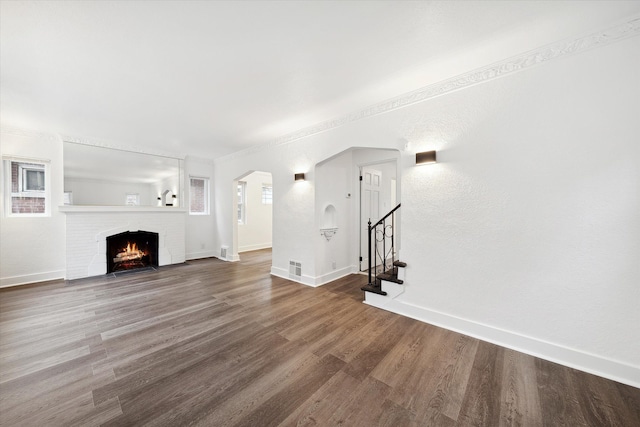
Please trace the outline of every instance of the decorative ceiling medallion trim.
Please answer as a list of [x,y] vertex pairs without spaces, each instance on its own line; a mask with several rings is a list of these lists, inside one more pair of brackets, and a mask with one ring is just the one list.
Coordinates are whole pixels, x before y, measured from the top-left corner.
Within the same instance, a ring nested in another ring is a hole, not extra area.
[[60,135],[64,143],[65,142],[110,149],[123,151],[169,158],[173,159],[184,160],[185,156],[178,155],[171,153],[155,150],[142,149],[137,147],[129,147],[118,145],[108,141],[90,138],[75,137],[67,135]]
[[33,130],[12,126],[6,125],[2,125],[0,128],[0,132],[10,135],[17,136],[35,138],[35,137],[51,141],[59,141],[60,137],[56,134]]
[[445,94],[489,81],[507,75],[524,70],[551,60],[579,53],[596,47],[603,46],[640,34],[640,16],[634,16],[618,24],[585,36],[557,42],[495,63],[395,97],[344,116],[319,123],[282,136],[268,143],[256,145],[218,159],[231,159],[281,145],[287,144],[306,137],[339,127],[346,124],[365,118],[388,112]]

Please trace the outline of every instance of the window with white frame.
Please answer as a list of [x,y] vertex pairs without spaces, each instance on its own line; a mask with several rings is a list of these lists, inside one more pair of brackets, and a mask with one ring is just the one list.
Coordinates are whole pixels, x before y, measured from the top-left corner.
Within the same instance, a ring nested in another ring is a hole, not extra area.
[[246,224],[246,182],[242,181],[238,181],[237,192],[237,218],[239,224]]
[[49,215],[49,197],[50,191],[48,183],[48,163],[39,161],[23,160],[19,160],[8,158],[4,158],[5,180],[6,185],[5,190],[6,197],[5,204],[8,215],[23,215],[40,216]]
[[137,193],[126,193],[125,205],[132,206],[136,206],[140,205],[140,195]]
[[272,204],[272,184],[262,184],[262,204]]
[[209,178],[194,177],[190,177],[189,208],[190,215],[209,215],[210,211],[209,192]]

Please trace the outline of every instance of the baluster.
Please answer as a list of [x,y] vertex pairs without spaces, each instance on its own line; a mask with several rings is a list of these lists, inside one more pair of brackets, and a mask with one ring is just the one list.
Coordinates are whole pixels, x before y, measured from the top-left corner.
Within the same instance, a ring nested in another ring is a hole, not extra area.
[[382,255],[383,253],[382,260],[382,272],[384,273],[386,269],[386,259],[387,255],[386,248],[386,219],[384,219],[382,225],[382,244],[383,248]]
[[372,232],[371,221],[369,218],[368,225],[368,250],[369,254],[368,255],[368,272],[369,284],[373,284],[372,280],[371,269],[372,268],[371,263],[372,263],[371,256],[372,249],[371,242],[371,234]]
[[393,264],[395,261],[395,255],[394,251],[395,247],[394,242],[394,237],[395,231],[394,226],[395,220],[394,222],[395,216],[395,212],[393,212],[391,218],[391,254],[392,262],[391,264],[393,268]]

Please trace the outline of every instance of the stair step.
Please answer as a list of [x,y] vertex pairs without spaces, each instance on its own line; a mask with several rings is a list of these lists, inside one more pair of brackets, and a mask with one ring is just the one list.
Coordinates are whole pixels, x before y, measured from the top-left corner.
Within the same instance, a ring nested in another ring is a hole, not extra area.
[[403,280],[398,279],[396,274],[394,274],[382,273],[377,276],[377,279],[384,280],[400,284],[403,284]]
[[404,262],[400,261],[394,261],[393,265],[397,267],[401,267],[403,268],[407,266],[408,265]]
[[361,286],[361,290],[368,292],[370,292],[381,295],[386,296],[387,294],[386,292],[382,291],[381,287],[369,284],[362,287]]

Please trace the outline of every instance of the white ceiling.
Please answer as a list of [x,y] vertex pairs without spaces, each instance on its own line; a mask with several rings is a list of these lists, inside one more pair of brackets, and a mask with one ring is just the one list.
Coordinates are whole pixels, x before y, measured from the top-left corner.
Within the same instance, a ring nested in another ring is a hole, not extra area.
[[81,139],[96,139],[143,149],[213,158],[261,143],[461,73],[564,38],[580,35],[640,12],[640,2],[554,1],[441,2],[329,1],[210,1],[2,1],[0,8],[0,115],[3,125],[58,133]]

